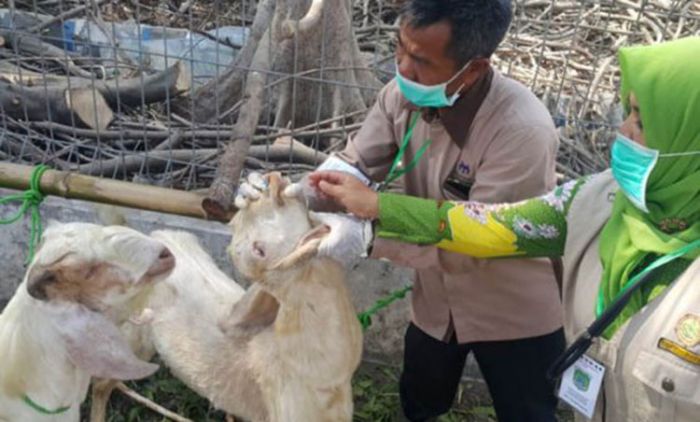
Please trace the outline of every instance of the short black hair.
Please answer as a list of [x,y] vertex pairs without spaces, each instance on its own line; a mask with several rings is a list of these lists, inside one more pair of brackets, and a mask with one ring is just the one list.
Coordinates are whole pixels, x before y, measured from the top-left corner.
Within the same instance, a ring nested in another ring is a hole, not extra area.
[[447,53],[460,66],[475,58],[486,58],[490,57],[504,38],[512,19],[512,11],[511,0],[405,0],[401,6],[400,13],[401,19],[406,19],[406,23],[415,28],[421,28],[445,21],[450,22],[452,34]]

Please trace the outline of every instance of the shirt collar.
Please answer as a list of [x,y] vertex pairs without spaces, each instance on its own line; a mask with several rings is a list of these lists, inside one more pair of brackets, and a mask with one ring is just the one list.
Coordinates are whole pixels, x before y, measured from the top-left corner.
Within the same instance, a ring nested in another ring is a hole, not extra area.
[[450,136],[453,142],[463,149],[467,139],[467,135],[475,117],[485,98],[489,91],[493,77],[494,70],[490,67],[488,71],[477,80],[468,90],[464,91],[452,107],[447,107],[442,109],[430,108],[419,108],[409,102],[407,106],[411,110],[420,110],[423,120],[430,123],[439,119]]

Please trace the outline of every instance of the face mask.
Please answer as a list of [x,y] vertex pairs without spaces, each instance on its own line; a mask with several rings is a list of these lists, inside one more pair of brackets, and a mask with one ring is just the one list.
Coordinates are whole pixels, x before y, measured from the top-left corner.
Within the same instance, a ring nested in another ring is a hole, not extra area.
[[638,208],[646,213],[649,212],[646,202],[646,193],[648,180],[659,158],[684,156],[700,154],[700,151],[660,154],[658,150],[645,147],[618,133],[612,147],[611,162],[612,173],[620,188],[630,201]]
[[398,64],[396,64],[396,79],[400,90],[407,100],[419,107],[430,107],[439,108],[452,106],[460,96],[460,92],[464,85],[463,83],[450,98],[447,98],[446,91],[447,86],[470,65],[471,61],[465,64],[454,76],[444,83],[429,86],[420,84],[404,77],[400,74]]
[[646,205],[646,189],[649,177],[659,157],[659,151],[645,147],[618,133],[612,147],[611,162],[612,174],[623,192],[634,205],[641,210],[648,213],[648,209]]

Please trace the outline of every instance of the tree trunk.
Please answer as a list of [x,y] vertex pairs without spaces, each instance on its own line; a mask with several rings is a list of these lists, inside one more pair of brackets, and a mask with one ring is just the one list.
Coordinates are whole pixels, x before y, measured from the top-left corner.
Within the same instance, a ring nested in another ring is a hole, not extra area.
[[275,47],[272,52],[273,70],[289,76],[296,74],[308,78],[332,81],[324,83],[299,79],[294,82],[289,78],[276,84],[276,127],[286,127],[291,120],[293,128],[351,111],[360,110],[370,105],[378,88],[382,86],[362,58],[352,27],[351,5],[348,0],[278,0],[275,9],[275,1],[262,0],[259,4],[248,41],[236,57],[227,71],[197,90],[192,99],[184,99],[177,102],[176,106],[180,114],[189,116],[192,121],[203,123],[216,121],[220,115],[235,106],[241,98],[245,86],[244,81],[249,70],[260,70],[251,65],[253,58],[263,39],[273,39],[268,30],[272,24],[273,17],[280,22],[282,30],[281,40],[275,39]]
[[370,105],[378,88],[382,85],[363,61],[361,57],[352,26],[351,4],[346,0],[323,0],[316,23],[305,28],[302,24],[303,20],[296,21],[308,10],[311,0],[288,0],[289,18],[287,28],[291,33],[281,46],[275,62],[274,71],[286,74],[302,74],[308,78],[320,79],[331,82],[319,82],[300,79],[290,79],[281,83],[277,91],[277,104],[275,116],[275,127],[286,127],[291,121],[291,127],[297,127],[350,112],[364,109]]

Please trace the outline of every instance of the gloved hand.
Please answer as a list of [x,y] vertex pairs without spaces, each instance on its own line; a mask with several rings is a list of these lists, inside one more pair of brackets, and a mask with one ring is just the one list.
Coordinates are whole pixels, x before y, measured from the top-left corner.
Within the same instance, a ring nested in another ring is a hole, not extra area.
[[330,228],[330,232],[322,241],[319,247],[318,256],[327,256],[339,262],[347,267],[361,258],[367,257],[367,253],[373,239],[373,230],[371,221],[367,220],[362,220],[348,214],[321,213],[317,212],[309,212],[309,216],[312,221],[317,224],[324,224]]
[[240,183],[237,192],[234,202],[235,206],[239,209],[246,208],[250,202],[260,199],[263,192],[267,190],[267,181],[261,173],[255,172],[251,172],[245,180]]
[[[305,202],[308,208],[314,211],[333,212],[343,211],[343,207],[335,201],[321,192],[317,186],[313,186],[309,178],[309,174],[306,174],[296,183],[291,184],[284,189],[283,195],[289,197],[297,197]],[[236,207],[240,209],[247,207],[249,203],[260,198],[262,193],[267,189],[267,181],[263,175],[257,172],[251,172],[245,180],[240,183],[235,200]],[[340,171],[351,174],[368,186],[371,182],[359,169],[332,155],[322,163],[315,171],[333,170]]]
[[[309,209],[320,212],[339,212],[344,210],[342,205],[320,191],[317,185],[313,184],[307,173],[299,182],[292,184],[285,189],[284,195],[290,197],[297,197],[305,201]],[[353,175],[365,185],[370,185],[371,181],[358,169],[335,156],[330,156],[313,172],[328,171],[338,171]]]

